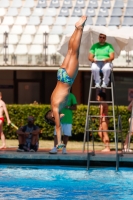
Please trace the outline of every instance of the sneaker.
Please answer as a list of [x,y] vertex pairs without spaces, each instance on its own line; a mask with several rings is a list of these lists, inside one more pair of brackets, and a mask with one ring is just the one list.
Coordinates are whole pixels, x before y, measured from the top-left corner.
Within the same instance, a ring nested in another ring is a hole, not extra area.
[[133,152],[133,150],[126,148],[125,148],[121,151],[124,152]]
[[66,145],[62,144],[59,144],[57,147],[57,149],[60,149],[64,147]]
[[55,147],[50,151],[48,152],[51,154],[57,154],[57,148]]
[[95,88],[101,88],[100,84],[98,83],[96,83],[95,86]]
[[63,147],[62,152],[62,154],[67,154],[66,147]]
[[35,150],[34,149],[30,149],[30,152],[35,152]]
[[24,149],[20,148],[19,149],[18,147],[17,152],[24,152]]
[[103,82],[102,86],[100,87],[104,88],[107,88],[107,85]]

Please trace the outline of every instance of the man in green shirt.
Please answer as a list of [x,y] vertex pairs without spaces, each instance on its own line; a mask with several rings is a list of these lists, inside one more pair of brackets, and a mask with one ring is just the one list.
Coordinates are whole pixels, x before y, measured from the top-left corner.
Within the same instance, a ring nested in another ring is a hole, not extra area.
[[[112,45],[108,43],[104,42],[106,41],[106,35],[102,34],[100,34],[99,37],[99,42],[94,44],[90,49],[88,58],[92,63],[91,69],[92,71],[93,76],[95,83],[95,87],[98,88],[103,87],[101,88],[106,88],[108,86],[110,73],[113,66],[112,64],[112,60],[114,60],[114,49]],[[100,70],[102,71],[103,75],[103,81],[101,86]]]
[[[67,106],[61,110],[61,113],[65,115],[63,116],[65,117],[61,118],[61,125],[62,133],[64,134],[63,137],[63,144],[65,144],[65,145],[62,150],[63,155],[64,154],[68,153],[66,151],[66,147],[69,137],[70,135],[71,137],[72,125],[73,121],[72,116],[73,118],[73,113],[72,111],[77,109],[77,101],[75,96],[71,93],[69,93],[68,99]],[[57,140],[56,131],[54,131],[54,148],[48,153],[55,154],[57,153],[57,147],[56,149],[57,144]]]

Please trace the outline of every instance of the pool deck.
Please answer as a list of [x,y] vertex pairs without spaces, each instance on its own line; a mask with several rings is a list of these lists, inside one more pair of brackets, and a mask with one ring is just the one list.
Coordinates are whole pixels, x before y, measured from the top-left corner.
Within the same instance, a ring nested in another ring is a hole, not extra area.
[[[39,149],[38,152],[17,152],[17,148],[8,148],[0,151],[0,163],[3,164],[7,163],[14,164],[33,164],[52,165],[70,165],[83,166],[87,166],[87,159],[89,154],[89,160],[90,158],[89,166],[94,166],[92,167],[98,166],[102,166],[100,167],[107,166],[116,166],[116,156],[115,151],[112,151],[108,153],[104,153],[100,151],[96,151],[94,155],[91,152],[88,154],[85,152],[74,150],[69,150],[68,149],[67,154],[62,154],[62,152],[61,151],[56,154],[49,154],[49,149]],[[133,167],[133,153],[127,153],[123,154],[120,152],[118,152],[119,164],[120,167]]]

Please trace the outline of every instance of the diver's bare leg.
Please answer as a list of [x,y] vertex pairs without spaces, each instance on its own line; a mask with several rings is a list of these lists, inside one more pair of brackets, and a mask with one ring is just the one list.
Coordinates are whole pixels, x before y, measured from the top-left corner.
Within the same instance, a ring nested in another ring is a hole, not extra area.
[[82,36],[84,24],[86,20],[86,17],[82,17],[79,21],[80,22],[76,23],[77,30],[76,35],[72,44],[72,48],[71,57],[70,57],[68,65],[66,66],[66,70],[69,76],[72,77],[77,74],[78,66],[78,62],[79,50]]
[[66,56],[62,64],[61,68],[66,68],[67,64],[68,65],[71,55],[74,41],[76,36],[78,32],[78,29],[83,29],[82,24],[84,23],[82,22],[86,20],[86,17],[84,16],[82,16],[78,22],[77,22],[75,26],[75,30],[71,37],[69,41],[68,47],[68,51]]
[[67,54],[66,55],[63,62],[61,66],[61,68],[65,68],[65,66],[67,66],[71,56],[72,49],[72,45],[75,38],[77,31],[77,27],[74,31],[74,32],[71,37],[69,41]]

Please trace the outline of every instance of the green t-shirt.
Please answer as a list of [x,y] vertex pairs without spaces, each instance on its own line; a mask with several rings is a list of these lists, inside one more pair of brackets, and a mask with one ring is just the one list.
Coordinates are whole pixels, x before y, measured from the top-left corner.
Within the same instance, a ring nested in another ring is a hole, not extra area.
[[[72,114],[73,111],[67,108],[63,108],[61,111],[61,114],[62,112],[65,116],[61,119],[61,124],[72,124],[73,120],[72,122],[72,118],[73,112]],[[68,97],[68,101],[66,106],[70,106],[78,104],[77,103],[76,97],[71,93],[70,93]]]
[[100,60],[105,59],[110,57],[110,53],[113,53],[114,51],[114,49],[112,45],[108,43],[103,44],[105,45],[100,45],[100,43],[95,43],[90,49],[90,53],[96,56],[93,57],[96,58],[98,60]]

